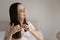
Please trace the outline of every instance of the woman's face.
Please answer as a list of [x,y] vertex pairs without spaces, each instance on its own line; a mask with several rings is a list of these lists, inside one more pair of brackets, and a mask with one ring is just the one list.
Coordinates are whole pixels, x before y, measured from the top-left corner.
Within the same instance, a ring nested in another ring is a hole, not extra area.
[[18,17],[19,19],[23,19],[27,17],[27,14],[25,9],[23,5],[18,5],[18,9],[17,7],[18,13]]

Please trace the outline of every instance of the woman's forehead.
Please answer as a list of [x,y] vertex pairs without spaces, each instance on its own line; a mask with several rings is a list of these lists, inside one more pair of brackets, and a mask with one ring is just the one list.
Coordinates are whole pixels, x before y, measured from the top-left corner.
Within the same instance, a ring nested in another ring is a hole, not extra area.
[[25,9],[23,5],[18,5],[18,10],[20,10]]

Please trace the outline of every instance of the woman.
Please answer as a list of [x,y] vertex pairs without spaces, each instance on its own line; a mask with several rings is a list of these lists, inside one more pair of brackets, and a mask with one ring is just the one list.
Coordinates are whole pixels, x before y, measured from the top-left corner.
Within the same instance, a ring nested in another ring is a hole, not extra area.
[[43,40],[42,36],[40,35],[39,34],[35,29],[32,24],[28,21],[29,22],[26,21],[27,15],[26,11],[22,3],[13,3],[10,7],[9,11],[10,19],[10,26],[8,30],[5,35],[5,39],[3,40],[29,40],[31,38],[30,35],[30,34],[34,34],[32,35],[38,40]]

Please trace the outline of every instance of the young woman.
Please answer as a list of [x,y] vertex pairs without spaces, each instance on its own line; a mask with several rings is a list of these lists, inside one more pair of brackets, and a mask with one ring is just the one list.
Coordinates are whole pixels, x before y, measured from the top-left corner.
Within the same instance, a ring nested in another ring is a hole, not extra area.
[[36,30],[33,26],[28,20],[28,22],[26,21],[27,15],[27,13],[22,3],[13,3],[10,7],[9,11],[10,19],[10,25],[8,31],[6,32],[4,40],[30,40],[31,36],[30,37],[31,33],[36,39],[37,40],[43,40],[43,38]]

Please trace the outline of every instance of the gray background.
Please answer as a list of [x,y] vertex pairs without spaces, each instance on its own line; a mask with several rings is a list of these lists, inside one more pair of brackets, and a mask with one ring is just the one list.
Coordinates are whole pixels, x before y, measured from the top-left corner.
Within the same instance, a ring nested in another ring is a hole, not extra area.
[[14,3],[15,2],[19,2],[23,3],[23,4],[27,10],[28,12],[29,18],[28,18],[37,30],[40,30],[42,32],[44,39],[45,40],[57,40],[56,37],[56,33],[60,31],[60,0],[0,0],[0,31],[5,31],[7,28],[9,24],[9,8],[10,4]]

